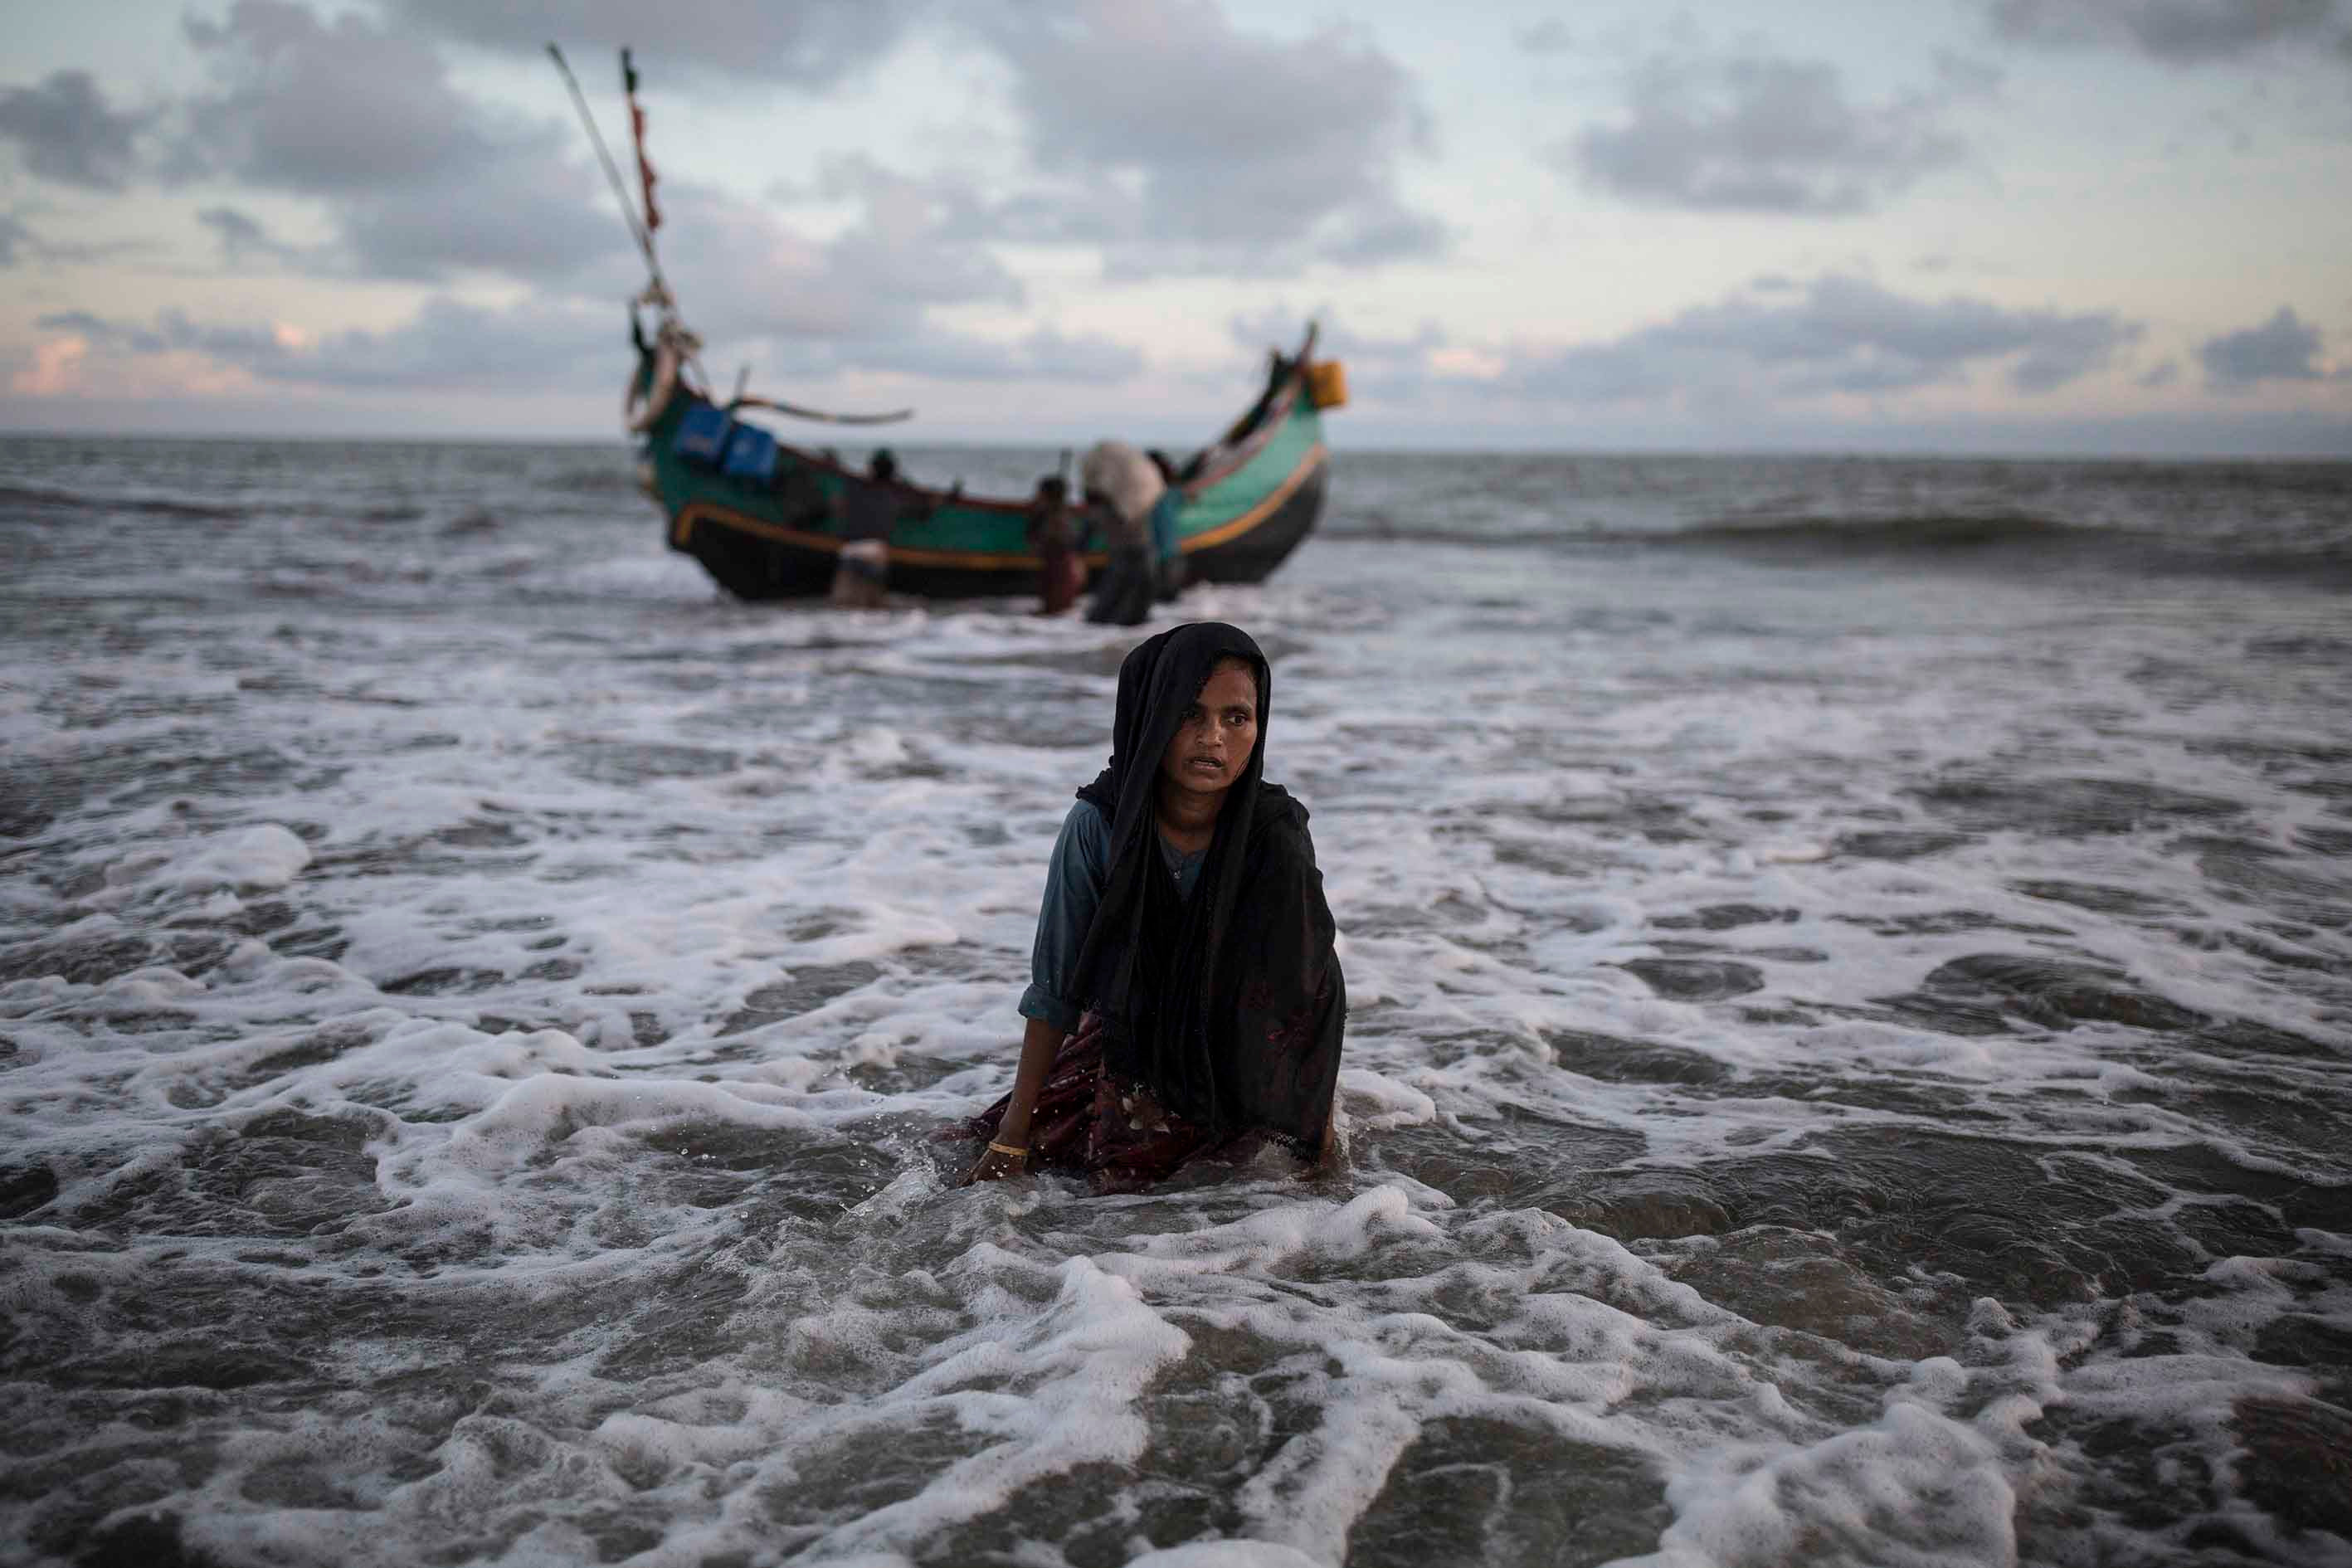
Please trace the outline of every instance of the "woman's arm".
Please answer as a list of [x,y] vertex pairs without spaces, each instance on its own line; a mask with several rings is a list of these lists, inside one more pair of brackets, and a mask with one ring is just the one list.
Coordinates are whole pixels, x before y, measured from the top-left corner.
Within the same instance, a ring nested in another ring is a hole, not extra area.
[[[1029,1018],[1026,1025],[1015,1081],[994,1142],[1024,1150],[1029,1147],[1030,1124],[1034,1104],[1066,1033],[1043,1018]],[[964,1184],[1022,1173],[1027,1164],[1024,1157],[1003,1154],[992,1145],[984,1150]]]
[[1336,1090],[1330,1107],[1327,1110],[1322,1141],[1318,1153],[1313,1163],[1313,1169],[1319,1173],[1328,1173],[1337,1169],[1340,1163],[1336,1131]]
[[[1032,954],[1032,984],[1024,994],[1020,1010],[1027,1022],[1015,1081],[993,1142],[1025,1151],[1030,1145],[1030,1124],[1036,1102],[1060,1047],[1082,1013],[1073,995],[1076,965],[1100,899],[1108,828],[1098,808],[1083,798],[1073,804],[1057,836],[1050,863]],[[966,1182],[1019,1173],[1025,1166],[1025,1159],[988,1151],[976,1163]]]

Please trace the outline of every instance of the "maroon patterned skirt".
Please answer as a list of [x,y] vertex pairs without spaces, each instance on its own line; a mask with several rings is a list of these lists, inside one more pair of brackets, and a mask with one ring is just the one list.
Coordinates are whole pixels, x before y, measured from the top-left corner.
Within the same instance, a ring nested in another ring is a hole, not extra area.
[[[1217,1146],[1209,1131],[1159,1105],[1150,1090],[1138,1083],[1118,1081],[1105,1067],[1102,1018],[1090,1011],[1059,1047],[1032,1113],[1029,1166],[1087,1174],[1097,1192],[1131,1192],[1164,1178],[1193,1156]],[[1010,1100],[1010,1093],[952,1131],[984,1140],[995,1139]]]

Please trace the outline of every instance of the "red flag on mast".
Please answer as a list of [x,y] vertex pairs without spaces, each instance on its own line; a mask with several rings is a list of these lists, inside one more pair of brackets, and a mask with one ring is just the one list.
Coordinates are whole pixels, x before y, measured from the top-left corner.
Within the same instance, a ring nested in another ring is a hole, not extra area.
[[645,226],[648,236],[659,227],[660,218],[654,194],[656,178],[645,153],[645,112],[636,101],[637,79],[628,49],[623,48],[621,58],[625,91],[629,107],[634,143],[642,192]]

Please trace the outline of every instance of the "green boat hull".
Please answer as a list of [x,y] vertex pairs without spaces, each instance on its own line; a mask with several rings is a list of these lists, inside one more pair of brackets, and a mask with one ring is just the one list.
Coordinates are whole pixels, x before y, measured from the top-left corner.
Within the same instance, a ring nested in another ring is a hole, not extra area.
[[[780,445],[775,474],[766,481],[740,479],[680,457],[674,449],[678,425],[700,398],[681,385],[646,433],[646,486],[667,518],[669,546],[696,558],[723,589],[742,599],[759,601],[822,595],[829,590],[842,542],[839,520],[845,492],[874,482],[819,454]],[[1200,478],[1186,481],[1177,523],[1186,578],[1194,582],[1252,583],[1263,580],[1311,532],[1320,513],[1328,479],[1320,416],[1296,375],[1270,395],[1263,418],[1224,461],[1209,463]],[[891,486],[908,518],[892,532],[887,587],[894,592],[932,599],[1034,594],[1042,567],[1027,541],[1028,500],[991,499]]]

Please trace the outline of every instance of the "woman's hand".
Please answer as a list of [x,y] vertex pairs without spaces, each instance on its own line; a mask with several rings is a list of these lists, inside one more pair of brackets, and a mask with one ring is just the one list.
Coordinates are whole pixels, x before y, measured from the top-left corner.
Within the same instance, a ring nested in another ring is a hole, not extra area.
[[1026,1153],[1012,1154],[992,1143],[982,1154],[962,1184],[967,1186],[976,1183],[1025,1174],[1027,1159]]
[[1026,1173],[1030,1123],[1036,1100],[1065,1037],[1065,1032],[1042,1020],[1031,1019],[1025,1021],[1023,1047],[1013,1087],[994,1138],[966,1177],[963,1185]]

